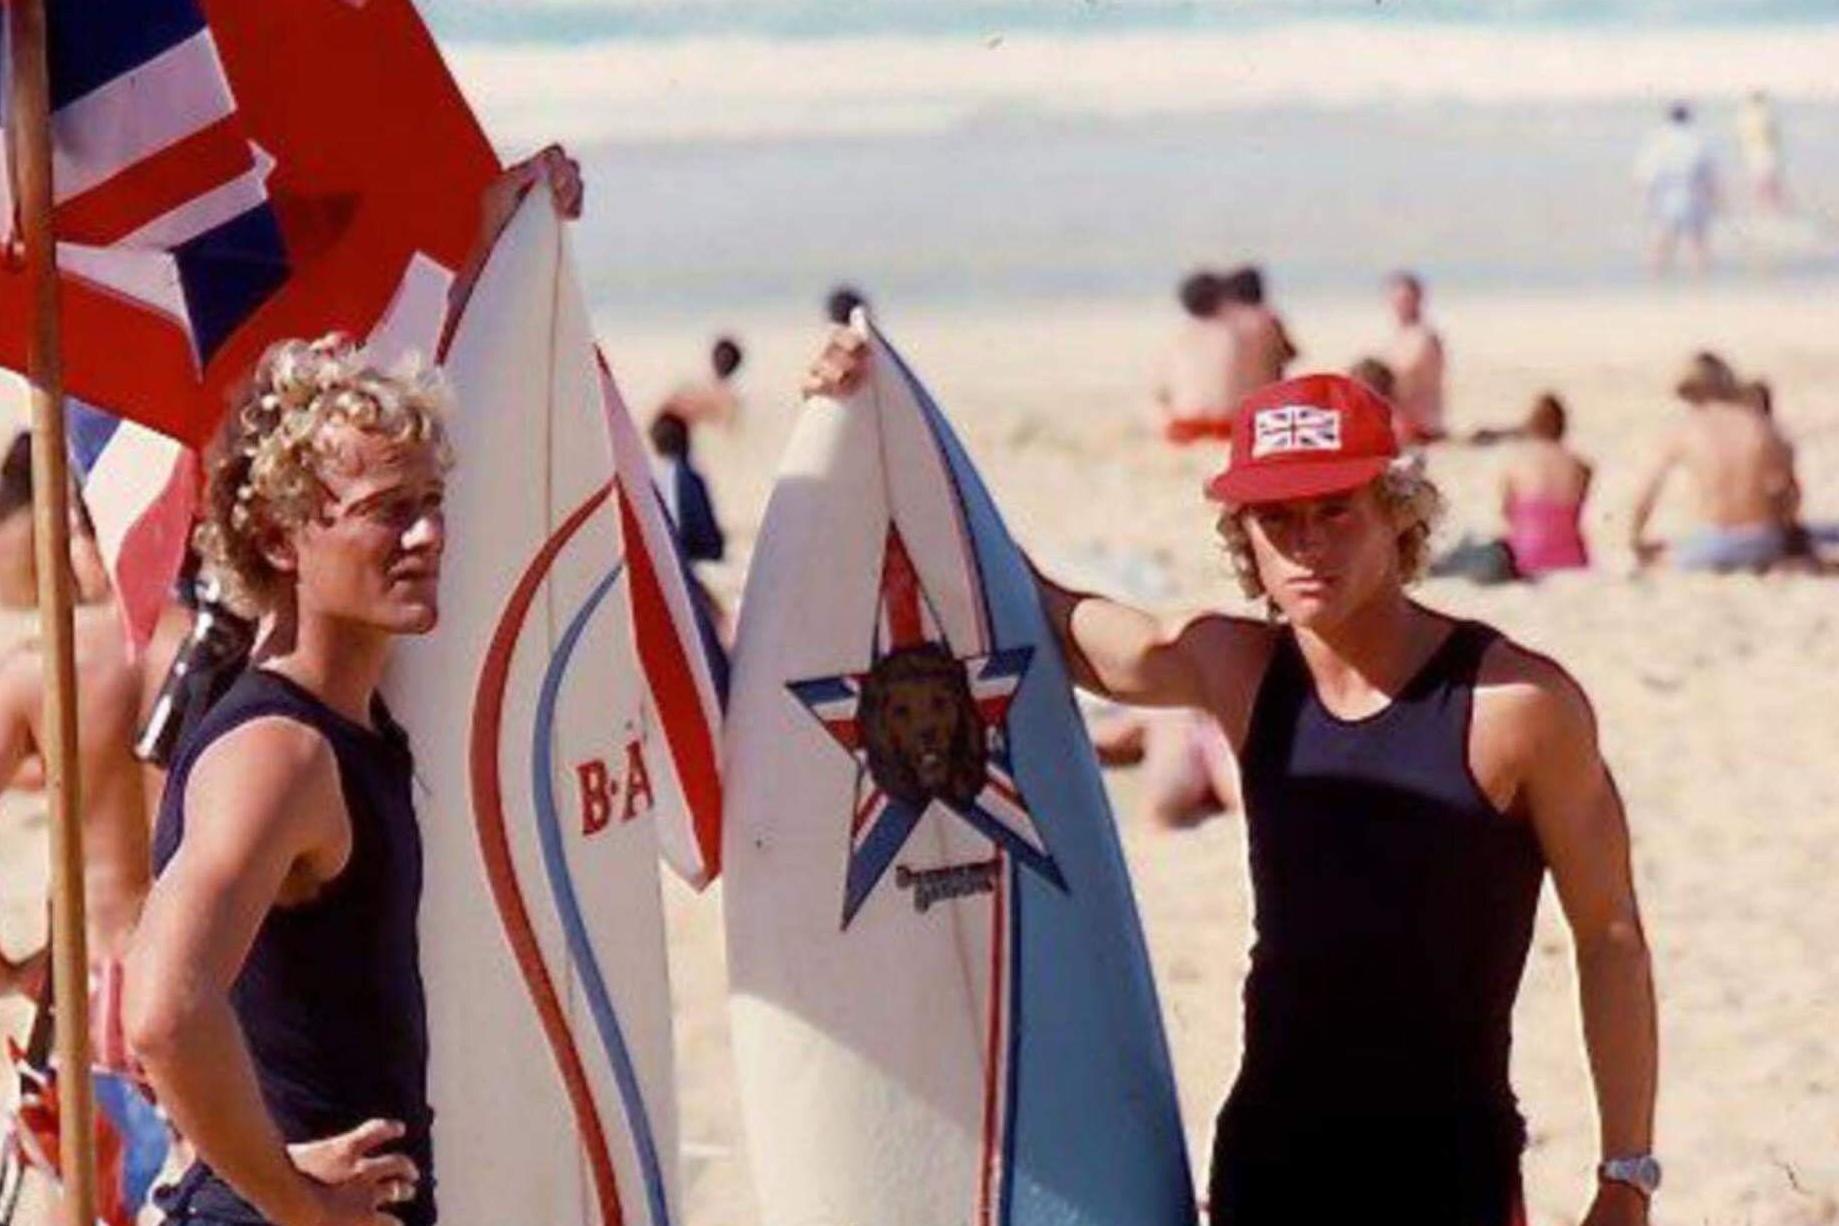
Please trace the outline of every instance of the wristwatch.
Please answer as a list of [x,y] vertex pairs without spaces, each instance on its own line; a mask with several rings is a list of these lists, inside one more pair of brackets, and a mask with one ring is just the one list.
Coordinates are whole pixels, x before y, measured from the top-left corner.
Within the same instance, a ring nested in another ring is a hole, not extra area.
[[1599,1180],[1622,1183],[1633,1187],[1650,1198],[1661,1186],[1662,1172],[1660,1164],[1650,1153],[1635,1156],[1610,1158],[1600,1163],[1597,1172]]

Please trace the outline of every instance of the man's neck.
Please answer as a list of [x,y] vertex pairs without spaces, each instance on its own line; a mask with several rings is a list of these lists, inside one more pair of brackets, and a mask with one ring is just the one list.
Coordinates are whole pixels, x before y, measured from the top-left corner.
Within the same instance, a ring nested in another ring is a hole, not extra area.
[[1419,665],[1436,628],[1435,622],[1409,600],[1401,588],[1390,587],[1334,626],[1297,629],[1297,642],[1319,690],[1338,706],[1360,706],[1376,694],[1390,696],[1406,683]]
[[372,699],[380,684],[393,636],[374,627],[358,625],[344,620],[306,614],[297,621],[291,644],[265,663],[320,698],[333,709],[360,724],[369,724]]

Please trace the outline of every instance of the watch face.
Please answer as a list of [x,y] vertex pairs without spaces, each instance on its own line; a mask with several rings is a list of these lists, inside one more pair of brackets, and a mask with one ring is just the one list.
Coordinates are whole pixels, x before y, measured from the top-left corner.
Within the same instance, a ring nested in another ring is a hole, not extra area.
[[1661,1181],[1661,1166],[1650,1154],[1635,1158],[1613,1159],[1602,1163],[1601,1171],[1604,1178],[1629,1184],[1650,1195],[1657,1190]]

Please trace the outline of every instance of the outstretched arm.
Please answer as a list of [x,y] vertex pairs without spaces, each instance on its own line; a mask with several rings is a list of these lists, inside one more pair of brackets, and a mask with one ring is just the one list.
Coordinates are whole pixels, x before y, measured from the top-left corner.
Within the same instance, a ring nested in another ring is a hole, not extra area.
[[1034,570],[1043,609],[1080,688],[1131,705],[1212,707],[1201,658],[1210,652],[1231,652],[1242,635],[1231,620],[1216,613],[1177,620],[1163,618],[1103,596],[1066,589]]
[[459,271],[449,292],[448,320],[458,320],[496,240],[527,193],[537,182],[547,180],[554,197],[557,214],[568,221],[580,217],[584,200],[584,185],[579,165],[560,144],[551,144],[532,156],[508,168],[486,188],[480,201],[480,232],[465,266]]
[[[1598,748],[1594,718],[1583,693],[1554,666],[1547,666],[1555,676],[1540,678],[1528,702],[1529,746],[1523,793],[1574,939],[1582,1019],[1599,1116],[1602,1157],[1633,1157],[1651,1152],[1658,1063],[1657,1014],[1650,962],[1631,874],[1628,831],[1622,802]],[[1586,1222],[1587,1226],[1646,1222],[1646,1203],[1640,1193],[1623,1183],[1603,1183]]]
[[[1217,709],[1217,695],[1209,693],[1207,677],[1221,673],[1233,676],[1244,670],[1233,669],[1233,654],[1247,656],[1254,649],[1252,624],[1213,614],[1170,623],[1117,601],[1061,587],[1034,570],[1046,615],[1079,686],[1103,696],[1138,705],[1208,707]],[[866,340],[852,328],[836,327],[808,371],[801,387],[806,396],[844,397],[854,392],[868,376],[871,360]],[[1224,664],[1223,670],[1202,665],[1210,658]]]
[[1649,466],[1639,487],[1630,527],[1630,542],[1638,562],[1644,565],[1656,561],[1664,548],[1658,543],[1650,540],[1646,534],[1647,527],[1669,474],[1683,456],[1680,436],[1676,434],[1668,439],[1653,464]]

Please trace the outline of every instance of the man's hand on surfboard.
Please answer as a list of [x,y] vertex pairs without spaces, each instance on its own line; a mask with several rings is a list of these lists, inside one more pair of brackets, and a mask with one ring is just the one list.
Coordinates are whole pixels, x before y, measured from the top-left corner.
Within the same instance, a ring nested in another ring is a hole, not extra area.
[[398,1219],[384,1211],[389,1206],[413,1201],[419,1174],[412,1160],[403,1154],[376,1151],[403,1136],[406,1128],[398,1121],[372,1119],[343,1134],[317,1141],[288,1145],[288,1153],[295,1167],[320,1187],[319,1214],[311,1226],[399,1226]]
[[584,184],[580,164],[559,144],[552,144],[505,171],[505,178],[511,182],[513,201],[519,200],[539,180],[546,180],[553,196],[558,215],[568,221],[580,218],[584,200]]
[[854,392],[864,381],[871,366],[871,354],[865,337],[851,327],[839,326],[833,328],[822,351],[809,368],[801,386],[802,396],[841,398]]

